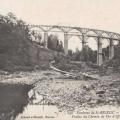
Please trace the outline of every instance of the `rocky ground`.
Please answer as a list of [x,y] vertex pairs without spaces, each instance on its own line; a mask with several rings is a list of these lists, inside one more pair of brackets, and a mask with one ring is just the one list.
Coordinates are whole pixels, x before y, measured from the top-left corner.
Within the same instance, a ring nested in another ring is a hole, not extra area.
[[1,71],[0,74],[0,82],[3,83],[7,83],[14,84],[18,83],[25,84],[33,84],[34,82],[34,86],[35,86],[33,90],[40,95],[44,95],[45,97],[45,103],[48,104],[56,105],[59,109],[60,111],[69,110],[73,110],[78,109],[82,107],[94,107],[104,105],[109,105],[118,106],[120,103],[120,77],[119,73],[115,73],[107,76],[99,76],[99,78],[98,80],[90,79],[73,79],[69,77],[69,75],[56,72],[52,70],[41,71],[37,70],[38,71],[26,72],[18,72],[11,74]]

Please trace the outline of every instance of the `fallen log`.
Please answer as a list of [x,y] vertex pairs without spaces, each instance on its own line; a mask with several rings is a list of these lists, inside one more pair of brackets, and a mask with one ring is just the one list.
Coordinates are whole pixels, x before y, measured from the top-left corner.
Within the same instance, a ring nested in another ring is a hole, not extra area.
[[99,80],[99,77],[96,77],[92,75],[86,74],[88,73],[83,73],[81,72],[77,74],[65,71],[59,69],[53,66],[51,62],[49,65],[51,66],[49,67],[55,71],[59,72],[63,74],[67,74],[65,75],[70,76],[74,78],[81,78],[85,80],[91,79],[94,80]]

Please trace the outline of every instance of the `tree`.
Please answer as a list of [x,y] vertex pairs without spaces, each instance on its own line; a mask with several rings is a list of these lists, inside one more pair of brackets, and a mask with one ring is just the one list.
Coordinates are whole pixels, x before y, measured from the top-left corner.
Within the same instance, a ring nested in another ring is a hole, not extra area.
[[71,50],[72,49],[68,50],[68,55],[71,56],[73,55],[73,51]]
[[105,48],[104,47],[102,51],[103,55],[103,60],[105,61],[109,59],[109,46]]
[[71,50],[68,51],[68,54],[71,58],[71,60],[79,61],[83,61],[86,62],[90,61],[94,63],[96,62],[97,55],[97,51],[93,51],[90,47],[89,49],[89,46],[85,46],[87,47],[83,48],[82,52],[81,50],[80,52],[78,48],[77,47],[75,52],[74,52]]
[[0,15],[0,68],[2,68],[11,65],[9,64],[16,65],[28,65],[30,63],[28,51],[29,47],[30,39],[29,29],[22,20],[17,19],[15,15],[9,12],[7,16]]
[[52,33],[49,37],[48,35],[48,48],[59,52],[63,52],[64,50],[63,49],[63,45],[62,41],[59,40],[57,35],[52,35]]
[[43,41],[42,40],[42,36],[40,32],[34,30],[30,33],[31,35],[31,37],[32,41],[36,42],[38,45],[43,46],[44,46],[45,42]]

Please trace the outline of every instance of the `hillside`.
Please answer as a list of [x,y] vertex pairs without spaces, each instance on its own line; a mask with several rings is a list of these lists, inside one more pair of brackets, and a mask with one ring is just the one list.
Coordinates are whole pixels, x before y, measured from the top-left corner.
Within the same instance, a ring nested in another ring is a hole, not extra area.
[[[53,52],[49,50],[42,48],[38,45],[32,42],[29,31],[29,29],[23,21],[16,18],[12,13],[8,13],[8,15],[6,16],[0,15],[0,69],[11,71],[18,70],[33,70],[37,65],[37,69],[39,67],[47,67],[49,61],[53,56]],[[45,65],[46,63],[46,66]]]

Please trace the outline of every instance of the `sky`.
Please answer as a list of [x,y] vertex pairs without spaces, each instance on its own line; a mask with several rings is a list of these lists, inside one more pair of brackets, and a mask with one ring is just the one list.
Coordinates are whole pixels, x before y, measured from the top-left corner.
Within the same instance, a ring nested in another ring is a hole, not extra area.
[[[120,33],[120,13],[119,15],[120,9],[120,0],[1,0],[0,3],[0,14],[6,14],[9,12],[13,12],[17,17],[22,19],[26,22],[30,24],[50,25],[59,25],[74,26],[90,28],[94,28],[104,30]],[[78,44],[79,40],[77,37],[73,37],[69,40],[71,41],[69,46],[74,47],[76,43],[77,46]],[[75,40],[78,41],[78,42],[75,42]],[[80,48],[80,44],[78,47]]]

